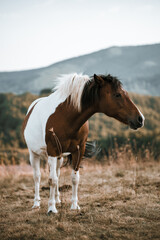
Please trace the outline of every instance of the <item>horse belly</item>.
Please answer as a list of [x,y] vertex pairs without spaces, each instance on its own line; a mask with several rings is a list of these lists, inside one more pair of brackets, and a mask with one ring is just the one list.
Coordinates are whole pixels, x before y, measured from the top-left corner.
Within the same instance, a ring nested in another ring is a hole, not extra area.
[[[44,132],[43,128],[45,128],[45,123],[43,123],[44,119],[42,121],[39,110],[36,105],[35,108],[31,114],[28,120],[26,127],[24,131],[24,137],[27,145],[29,149],[38,154],[41,154],[42,150],[42,149],[46,149],[45,137],[44,136],[43,132]],[[40,104],[39,102],[37,105]]]
[[42,150],[40,149],[45,149],[46,147],[46,145],[43,138],[42,133],[43,133],[41,128],[40,124],[37,124],[36,127],[29,122],[31,121],[29,121],[24,132],[24,135],[26,143],[29,149],[38,154],[40,154]]

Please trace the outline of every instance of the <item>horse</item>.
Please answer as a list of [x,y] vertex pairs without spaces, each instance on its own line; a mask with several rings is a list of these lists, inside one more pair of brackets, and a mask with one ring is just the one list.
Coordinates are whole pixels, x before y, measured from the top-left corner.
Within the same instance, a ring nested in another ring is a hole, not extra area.
[[71,210],[79,209],[78,200],[79,169],[81,160],[85,152],[86,144],[89,130],[88,119],[96,113],[103,113],[108,116],[114,118],[127,125],[132,129],[136,130],[144,125],[144,116],[132,101],[129,96],[127,91],[123,88],[122,84],[118,78],[111,75],[95,75],[91,76],[74,73],[75,74],[62,75],[58,80],[53,93],[46,97],[39,98],[32,103],[29,108],[23,123],[23,133],[29,152],[30,162],[33,168],[33,172],[35,185],[35,194],[33,208],[40,208],[40,197],[39,193],[41,173],[40,172],[40,159],[41,155],[45,155],[48,160],[49,168],[49,178],[50,194],[48,204],[48,214],[53,213],[57,213],[56,203],[60,202],[58,182],[60,174],[60,169],[63,163],[63,157],[69,154],[72,156],[72,171],[71,175],[72,183],[72,199]]

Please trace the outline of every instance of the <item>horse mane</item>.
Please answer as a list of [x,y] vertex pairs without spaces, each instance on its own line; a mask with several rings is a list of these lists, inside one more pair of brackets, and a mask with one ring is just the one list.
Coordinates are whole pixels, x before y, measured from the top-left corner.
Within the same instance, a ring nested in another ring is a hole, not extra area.
[[60,76],[56,81],[57,83],[54,89],[59,95],[61,98],[66,99],[70,96],[69,100],[72,105],[79,111],[81,110],[81,96],[85,85],[90,79],[88,75],[85,75],[74,73],[70,74],[65,74]]
[[[69,96],[70,103],[79,111],[80,111],[84,108],[91,105],[91,104],[95,104],[95,101],[99,100],[100,96],[100,90],[101,86],[97,84],[94,78],[94,76],[90,77],[87,75],[85,75],[74,73],[70,74],[66,74],[62,75],[58,78],[57,79],[57,83],[54,89],[59,95],[61,97],[67,99]],[[111,85],[112,89],[116,91],[122,84],[121,83],[117,78],[110,75],[97,75],[102,78],[103,78],[103,80]]]
[[[93,75],[90,79],[91,80],[87,82],[84,87],[81,98],[81,103],[82,109],[87,107],[88,106],[94,105],[97,100],[99,100],[100,96],[100,90],[102,86],[96,83],[96,82]],[[109,74],[110,75],[99,75],[97,76],[104,80],[104,82],[109,83],[111,86],[113,91],[116,92],[118,88],[122,86],[122,84],[118,79],[117,77],[114,77]]]

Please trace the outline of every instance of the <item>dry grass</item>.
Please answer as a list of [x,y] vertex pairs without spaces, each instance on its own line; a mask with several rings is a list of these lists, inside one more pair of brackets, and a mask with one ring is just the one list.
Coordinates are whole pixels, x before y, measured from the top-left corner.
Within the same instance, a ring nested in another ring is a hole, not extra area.
[[[160,202],[159,197],[160,191],[160,165],[157,163],[134,164],[127,164],[116,165],[84,164],[84,168],[80,170],[81,179],[79,189],[79,203],[81,207],[81,211],[70,211],[71,188],[61,187],[61,197],[62,203],[57,206],[59,212],[57,215],[47,216],[47,204],[49,193],[47,182],[48,181],[47,172],[43,171],[41,185],[41,206],[40,210],[31,210],[33,199],[33,182],[32,173],[30,167],[26,165],[22,166],[10,166],[0,168],[0,190],[1,194],[0,205],[0,240],[10,239],[14,240],[21,239],[37,239],[42,240],[53,239],[60,240],[64,239],[69,240],[73,239],[77,240],[100,239],[104,240],[111,239],[115,239],[119,240],[124,239],[132,240],[143,239],[160,239]],[[60,186],[68,186],[71,184],[70,177],[70,168],[62,169]]]

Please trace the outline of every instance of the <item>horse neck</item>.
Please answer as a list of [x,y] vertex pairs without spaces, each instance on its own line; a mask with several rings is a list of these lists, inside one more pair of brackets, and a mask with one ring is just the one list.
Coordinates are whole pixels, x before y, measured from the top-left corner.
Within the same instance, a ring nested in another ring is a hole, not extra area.
[[87,109],[83,110],[80,112],[76,112],[74,116],[75,122],[75,130],[81,129],[80,128],[91,116],[95,114],[96,111],[95,111],[93,107],[88,107]]
[[71,134],[79,130],[82,126],[91,116],[97,112],[95,108],[95,106],[89,106],[85,108],[84,108],[79,112],[70,102],[70,97],[66,99],[59,98],[59,95],[55,92],[49,96],[50,100],[50,105],[51,109],[53,106],[52,102],[56,103],[55,102],[55,98],[57,103],[57,104],[55,112],[52,114],[51,118],[51,122],[55,120],[52,119],[61,119],[62,122],[63,120],[63,124],[68,126],[65,126],[70,130],[70,134]]
[[92,105],[92,107],[88,107],[84,109],[79,112],[71,105],[69,107],[65,101],[62,105],[61,103],[61,112],[62,110],[65,117],[65,120],[68,124],[71,131],[75,132],[79,130],[82,126],[92,115],[96,113],[95,109]]

